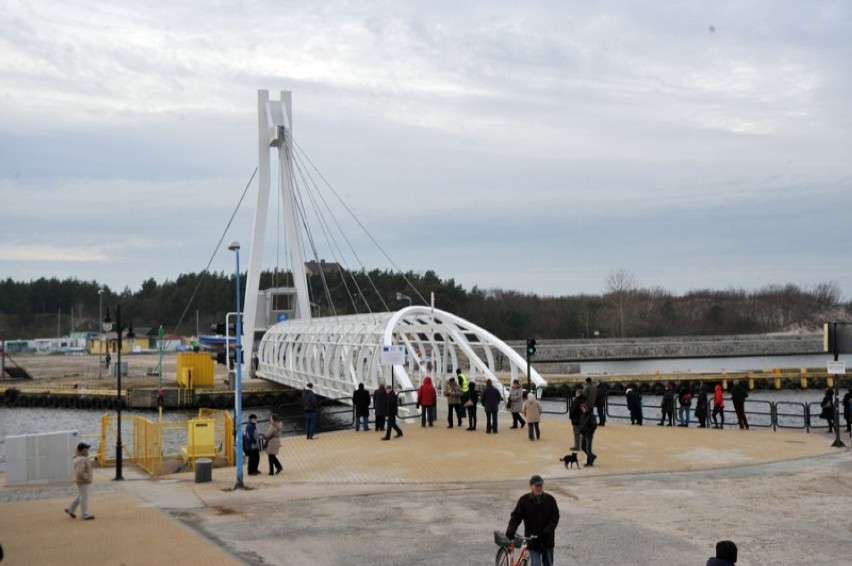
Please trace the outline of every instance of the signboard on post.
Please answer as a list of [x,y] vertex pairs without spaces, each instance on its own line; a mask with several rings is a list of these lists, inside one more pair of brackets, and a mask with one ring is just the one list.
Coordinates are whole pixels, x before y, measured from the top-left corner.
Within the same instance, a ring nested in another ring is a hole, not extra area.
[[852,324],[845,322],[830,322],[824,324],[824,351],[831,353],[845,354],[852,353]]
[[842,375],[846,373],[846,368],[845,361],[827,361],[827,374]]
[[401,345],[382,346],[382,349],[380,353],[380,365],[386,366],[399,365],[403,365],[405,362],[405,347]]

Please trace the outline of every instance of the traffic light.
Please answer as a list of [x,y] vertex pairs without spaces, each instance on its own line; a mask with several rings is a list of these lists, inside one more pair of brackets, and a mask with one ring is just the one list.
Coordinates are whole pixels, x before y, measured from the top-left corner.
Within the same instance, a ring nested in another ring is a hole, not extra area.
[[526,349],[527,356],[531,356],[535,355],[536,351],[536,338],[527,338]]
[[[223,336],[224,335],[235,336],[235,324],[236,323],[232,322],[228,324],[223,323],[219,323],[211,324],[211,330],[217,335]],[[241,331],[245,329],[241,319]],[[245,332],[240,332],[243,334]]]

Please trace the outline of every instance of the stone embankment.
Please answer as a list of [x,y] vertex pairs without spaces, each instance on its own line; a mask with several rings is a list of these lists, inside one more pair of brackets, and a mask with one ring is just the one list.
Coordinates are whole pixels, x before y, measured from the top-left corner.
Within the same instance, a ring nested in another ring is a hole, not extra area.
[[[806,354],[823,352],[823,333],[805,333],[800,334],[778,334],[690,337],[625,338],[601,339],[559,340],[538,339],[537,343],[536,362],[563,361],[622,360],[665,358],[687,358]],[[525,341],[508,342],[519,354],[524,355]]]

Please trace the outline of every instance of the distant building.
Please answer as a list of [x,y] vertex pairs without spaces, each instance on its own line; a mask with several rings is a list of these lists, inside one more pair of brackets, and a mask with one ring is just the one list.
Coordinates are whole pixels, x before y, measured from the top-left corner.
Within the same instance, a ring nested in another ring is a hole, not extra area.
[[4,346],[5,351],[10,354],[17,353],[54,354],[69,353],[83,353],[86,351],[87,341],[91,336],[98,336],[94,333],[88,332],[75,332],[68,336],[57,338],[40,338],[29,340],[9,340],[5,341]]
[[321,259],[319,262],[315,261],[305,262],[305,273],[310,276],[324,273],[335,272],[343,268],[337,262],[327,262]]

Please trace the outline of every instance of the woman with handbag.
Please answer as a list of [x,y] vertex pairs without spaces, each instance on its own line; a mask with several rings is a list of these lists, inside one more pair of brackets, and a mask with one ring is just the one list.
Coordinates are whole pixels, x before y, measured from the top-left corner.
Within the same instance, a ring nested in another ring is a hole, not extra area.
[[266,442],[265,450],[268,456],[269,468],[269,475],[274,475],[280,473],[284,468],[276,456],[280,448],[280,436],[283,426],[281,422],[275,414],[270,414],[269,425],[263,436]]
[[477,422],[477,405],[479,398],[478,391],[477,393],[475,382],[471,380],[468,387],[467,398],[464,404],[468,418],[469,427],[465,430],[471,431],[475,431]]

